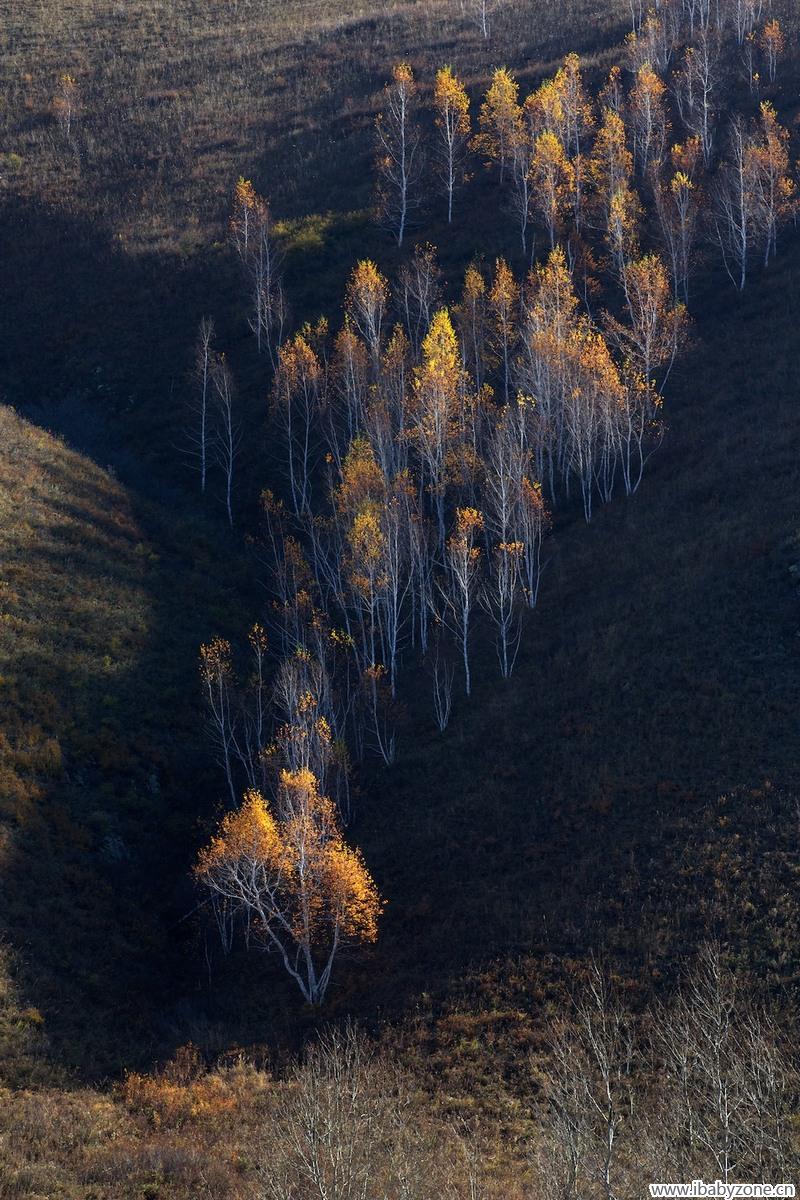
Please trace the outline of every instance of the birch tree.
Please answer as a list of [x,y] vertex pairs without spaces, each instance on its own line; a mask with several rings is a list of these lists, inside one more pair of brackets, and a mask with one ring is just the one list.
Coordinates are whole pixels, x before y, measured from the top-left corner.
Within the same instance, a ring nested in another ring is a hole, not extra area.
[[320,417],[326,398],[326,382],[323,366],[312,344],[314,331],[307,325],[281,347],[273,389],[273,409],[283,436],[290,497],[295,515],[299,517],[310,512],[312,475],[318,451],[317,438]]
[[383,107],[376,119],[376,132],[378,152],[379,198],[381,211],[399,246],[403,243],[410,215],[420,203],[419,188],[423,166],[422,142],[417,113],[418,101],[417,86],[409,63],[401,62],[394,68],[391,82],[385,86]]
[[203,317],[200,322],[195,343],[192,371],[193,394],[191,404],[192,424],[188,434],[189,451],[196,462],[200,477],[201,492],[205,494],[208,470],[214,359],[214,321],[208,317]]
[[479,118],[480,132],[472,142],[478,151],[486,154],[489,159],[498,163],[501,186],[504,181],[506,168],[511,156],[514,144],[520,133],[522,117],[518,99],[519,86],[511,73],[505,68],[498,68],[494,73],[492,81],[480,109]]
[[217,460],[222,469],[224,480],[224,500],[229,523],[233,527],[232,495],[235,465],[241,441],[241,433],[234,410],[235,398],[235,387],[233,377],[225,355],[220,353],[214,360],[212,370],[212,377],[216,414],[215,445]]
[[448,224],[452,222],[453,200],[455,192],[463,176],[463,163],[471,130],[469,110],[469,100],[465,87],[447,65],[437,72],[434,91],[435,124],[439,134],[437,160],[439,173],[447,199]]
[[337,954],[346,944],[375,942],[382,901],[359,853],[344,845],[332,802],[320,794],[316,780],[310,771],[282,771],[277,801],[272,807],[257,790],[247,792],[240,808],[226,815],[208,846],[200,852],[195,869],[196,880],[210,891],[224,920],[243,924],[249,940],[257,940],[266,950],[274,951],[308,1003],[317,1006],[325,999]]
[[465,680],[465,692],[468,697],[471,693],[471,679],[469,653],[469,642],[472,616],[478,597],[479,568],[481,552],[476,543],[482,534],[484,525],[483,514],[474,508],[457,508],[456,513],[455,528],[446,544],[446,561],[447,573],[444,593],[449,615],[449,620],[460,646]]

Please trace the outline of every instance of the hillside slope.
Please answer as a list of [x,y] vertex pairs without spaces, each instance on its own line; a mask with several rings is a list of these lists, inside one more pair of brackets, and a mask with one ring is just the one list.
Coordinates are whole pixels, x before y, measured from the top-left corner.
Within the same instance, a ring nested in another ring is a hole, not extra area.
[[175,981],[163,921],[175,922],[174,891],[185,875],[185,843],[205,800],[213,802],[218,788],[209,780],[196,678],[196,648],[209,629],[236,619],[238,602],[231,589],[239,573],[204,530],[143,504],[105,471],[6,407],[0,407],[0,670],[3,718],[0,739],[3,933],[11,967],[20,975],[13,990],[9,980],[0,1029],[3,1075],[12,1078],[27,1066],[25,1047],[43,1038],[61,1064],[104,1071],[170,1037],[167,1029],[155,1027],[153,1005]]
[[[591,528],[566,519],[552,540],[540,607],[530,621],[518,670],[506,685],[484,655],[472,704],[460,703],[447,735],[435,735],[425,709],[428,679],[410,674],[398,766],[360,776],[358,839],[390,904],[374,955],[343,965],[326,1019],[353,1013],[415,1066],[449,1112],[493,1116],[492,1138],[524,1138],[532,1083],[526,1052],[541,1045],[542,1022],[596,953],[608,958],[633,1005],[666,991],[699,942],[713,935],[773,989],[791,1022],[798,984],[797,707],[800,696],[800,604],[790,567],[799,559],[795,328],[800,257],[797,244],[740,300],[720,292],[671,389],[668,437],[638,495],[602,511]],[[179,880],[202,833],[194,821],[215,786],[191,767],[185,749],[198,746],[196,714],[185,698],[204,619],[243,629],[246,615],[218,590],[219,558],[190,565],[170,532],[107,475],[54,439],[3,409],[3,679],[13,718],[5,751],[4,911],[19,977],[17,1007],[6,992],[2,1032],[6,1078],[41,1078],[48,1031],[52,1060],[89,1070],[193,1038],[207,1054],[274,1041],[289,1029],[283,981],[264,958],[237,954],[208,973],[194,945],[164,950],[165,891]],[[251,1177],[245,1132],[258,1127],[263,1077],[228,1070],[188,1085],[133,1083],[120,1092],[0,1092],[11,1141],[0,1147],[12,1179],[41,1195],[85,1196],[194,1195],[212,1179],[230,1196]],[[203,617],[186,601],[203,595],[218,598]],[[315,1023],[295,1008],[294,1037]],[[173,631],[167,656],[160,622]]]
[[[797,1008],[800,637],[800,549],[797,331],[800,248],[795,230],[741,299],[717,278],[697,285],[692,345],[675,368],[664,411],[668,430],[636,497],[615,499],[587,528],[574,513],[560,514],[549,545],[539,607],[529,620],[514,677],[500,681],[489,636],[475,640],[475,696],[457,701],[447,734],[435,733],[427,669],[410,663],[402,678],[397,765],[388,771],[371,762],[356,771],[357,817],[350,830],[389,904],[377,946],[338,966],[330,1002],[320,1015],[303,1009],[274,960],[243,952],[218,955],[214,930],[197,918],[188,867],[218,818],[223,783],[207,740],[197,681],[197,647],[213,633],[242,642],[253,619],[264,619],[263,567],[245,540],[256,532],[254,497],[275,478],[264,408],[269,379],[248,334],[235,258],[223,241],[233,180],[246,173],[276,203],[295,318],[335,309],[356,256],[369,252],[392,274],[400,258],[370,214],[374,111],[392,58],[408,53],[425,80],[449,56],[479,96],[497,56],[531,82],[565,50],[580,47],[598,79],[627,24],[627,0],[573,0],[539,25],[509,4],[488,47],[455,5],[401,3],[373,11],[291,3],[273,24],[270,5],[244,0],[229,6],[77,0],[59,25],[43,0],[27,25],[14,10],[0,77],[9,100],[0,117],[0,246],[9,277],[0,325],[1,393],[40,424],[0,406],[0,1080],[51,1087],[20,1102],[28,1145],[51,1128],[90,1157],[115,1127],[124,1143],[111,1187],[151,1195],[200,1195],[207,1151],[185,1150],[196,1113],[177,1115],[174,1155],[197,1174],[173,1193],[169,1164],[149,1170],[147,1103],[130,1121],[116,1090],[87,1087],[163,1061],[191,1039],[206,1061],[246,1055],[280,1064],[325,1022],[353,1017],[393,1046],[449,1111],[489,1113],[511,1133],[531,1084],[527,1053],[593,955],[607,959],[634,1006],[669,991],[681,967],[710,936],[770,987],[790,1025]],[[199,316],[211,311],[236,372],[245,430],[233,537],[195,503],[180,454],[188,359]],[[490,259],[517,238],[508,221],[496,220],[497,194],[488,180],[474,179],[452,239],[433,221],[451,296],[476,249]],[[72,143],[58,138],[51,102],[60,70],[74,70],[82,99]],[[0,1129],[12,1127],[17,1097],[0,1091]],[[236,1157],[221,1116],[212,1154]],[[38,1194],[83,1196],[80,1172],[68,1184]],[[261,1119],[243,1085],[235,1111]],[[142,1158],[127,1178],[128,1146]],[[39,425],[61,429],[80,453]]]

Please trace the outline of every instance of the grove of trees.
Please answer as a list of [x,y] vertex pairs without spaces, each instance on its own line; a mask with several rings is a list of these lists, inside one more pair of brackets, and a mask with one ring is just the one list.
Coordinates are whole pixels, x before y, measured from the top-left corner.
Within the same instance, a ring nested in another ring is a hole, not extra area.
[[[634,495],[661,437],[664,388],[687,335],[692,278],[716,245],[725,272],[740,291],[756,254],[768,266],[782,228],[797,212],[788,136],[770,99],[761,98],[762,74],[774,81],[784,47],[782,29],[763,4],[671,2],[645,13],[631,4],[633,25],[623,55],[593,98],[576,54],[523,98],[512,72],[498,67],[474,116],[467,89],[449,65],[439,69],[429,96],[406,61],[394,67],[376,123],[377,196],[380,216],[401,248],[424,209],[440,205],[449,229],[459,218],[460,193],[468,173],[495,174],[501,210],[515,223],[525,266],[521,272],[502,257],[467,264],[459,293],[448,298],[436,248],[417,242],[391,279],[368,257],[353,265],[339,318],[291,327],[274,224],[268,204],[244,178],[236,186],[230,229],[247,288],[252,328],[271,366],[270,426],[279,474],[262,494],[263,536],[272,602],[266,621],[277,652],[268,688],[261,632],[253,633],[258,670],[236,683],[229,646],[204,647],[203,668],[212,723],[232,804],[247,787],[246,804],[222,824],[215,870],[208,850],[197,875],[225,902],[227,929],[236,913],[280,951],[308,1000],[323,997],[332,959],[316,974],[308,929],[293,930],[291,953],[276,933],[290,906],[307,904],[302,875],[283,866],[293,857],[298,772],[305,772],[303,820],[321,846],[341,847],[337,821],[351,819],[349,763],[371,750],[390,765],[398,752],[394,714],[402,661],[411,656],[426,663],[432,680],[432,716],[440,730],[448,724],[455,678],[472,693],[476,638],[493,641],[500,676],[514,672],[528,611],[537,605],[547,532],[557,511],[577,506],[587,521],[617,494]],[[238,428],[234,381],[206,318],[197,334],[195,451],[205,488],[208,454],[214,453],[222,469],[226,511],[231,524]],[[345,930],[371,941],[380,904],[365,875],[357,886],[372,898],[369,921],[354,924],[342,891],[327,878],[311,885],[330,932],[323,942],[333,955]],[[722,102],[733,77],[746,86],[749,110],[723,117]]]

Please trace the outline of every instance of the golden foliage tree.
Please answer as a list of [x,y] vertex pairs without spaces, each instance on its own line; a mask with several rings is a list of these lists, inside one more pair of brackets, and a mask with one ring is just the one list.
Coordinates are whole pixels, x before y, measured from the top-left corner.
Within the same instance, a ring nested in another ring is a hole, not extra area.
[[345,301],[346,313],[368,347],[373,363],[377,365],[380,358],[384,323],[389,296],[389,284],[373,260],[365,259],[358,262],[351,273],[347,286]]
[[508,402],[510,381],[511,357],[518,319],[519,287],[510,268],[504,259],[500,258],[496,261],[494,277],[489,295],[489,311],[491,323],[490,343],[500,362],[503,382],[504,400]]
[[461,339],[463,361],[470,371],[478,387],[482,386],[485,369],[485,350],[489,325],[488,323],[486,282],[478,265],[470,264],[466,269],[460,302],[454,312]]
[[463,394],[465,378],[455,332],[447,309],[441,309],[434,316],[422,346],[422,362],[414,371],[412,403],[412,434],[422,466],[426,485],[432,498],[438,524],[440,545],[444,546],[446,472],[460,398]]
[[685,333],[687,317],[684,305],[673,303],[669,274],[663,260],[656,254],[649,254],[627,264],[625,268],[625,290],[629,320],[625,325],[609,318],[611,331],[626,360],[630,361],[650,386],[656,384],[654,377],[656,370],[661,369],[668,373]]
[[273,389],[274,410],[282,430],[285,443],[288,480],[293,508],[297,516],[310,510],[312,472],[315,461],[315,433],[325,396],[325,379],[323,366],[313,345],[315,330],[305,326],[281,347]]
[[278,953],[288,974],[294,979],[306,1001],[317,1006],[325,999],[337,953],[347,944],[375,942],[382,902],[359,852],[344,844],[333,803],[319,793],[317,779],[308,769],[281,773],[277,803],[272,807],[257,790],[247,792],[240,808],[226,815],[211,842],[198,855],[195,878],[213,894],[220,922],[227,928],[241,920],[247,937]]
[[459,182],[465,150],[471,129],[469,110],[469,99],[465,88],[448,65],[437,71],[434,90],[435,125],[439,132],[439,151],[438,158],[439,172],[444,186],[448,204],[448,223],[452,222],[453,195]]
[[567,155],[562,143],[555,134],[546,130],[536,138],[530,168],[532,206],[539,217],[547,233],[551,250],[555,247],[557,235],[565,220],[571,199],[575,192],[575,170]]
[[504,181],[505,167],[511,155],[515,140],[521,135],[522,115],[518,99],[519,86],[511,73],[505,68],[498,68],[494,73],[492,81],[481,106],[479,117],[480,132],[472,142],[478,151],[486,154],[489,159],[499,163],[501,185]]
[[667,138],[668,126],[665,106],[666,86],[649,62],[643,64],[638,70],[635,83],[630,96],[630,111],[636,162],[642,174],[646,175],[652,164],[660,164],[663,156]]

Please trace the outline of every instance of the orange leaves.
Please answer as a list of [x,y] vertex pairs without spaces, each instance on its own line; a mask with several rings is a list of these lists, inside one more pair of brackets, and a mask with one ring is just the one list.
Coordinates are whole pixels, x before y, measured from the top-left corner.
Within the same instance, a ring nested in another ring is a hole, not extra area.
[[375,503],[382,498],[385,486],[384,478],[369,440],[362,435],[353,440],[343,462],[341,483],[336,490],[335,499],[336,505],[339,510],[351,517],[360,509]]
[[321,874],[330,904],[339,915],[341,937],[360,943],[373,943],[377,940],[379,916],[384,903],[380,898],[375,885],[364,863],[361,853],[347,846],[338,838],[327,844],[321,866]]
[[785,37],[778,19],[771,19],[765,26],[761,34],[760,43],[763,52],[767,60],[770,81],[774,83],[778,59],[785,53]]
[[484,529],[484,518],[480,510],[473,507],[456,508],[456,537],[471,541]]
[[413,87],[415,83],[412,68],[407,62],[403,61],[395,65],[392,71],[392,77],[395,84],[408,88]]
[[201,675],[205,683],[209,684],[220,678],[228,678],[231,673],[231,647],[228,641],[219,637],[214,637],[211,642],[202,645],[200,649],[200,667]]
[[235,187],[230,223],[231,238],[241,258],[247,259],[260,227],[269,222],[269,212],[267,204],[257,193],[251,181],[240,176]]
[[684,143],[677,143],[671,147],[670,156],[675,170],[686,175],[689,179],[694,180],[702,161],[702,143],[698,136],[688,138]]
[[[372,942],[377,938],[377,923],[383,903],[359,853],[344,844],[333,803],[319,793],[317,778],[310,769],[281,770],[275,814],[259,791],[248,790],[239,809],[226,815],[210,844],[199,853],[194,876],[229,903],[246,911],[248,922],[257,921],[263,938],[280,946],[288,928],[299,950],[310,956],[315,949],[331,955],[341,941]],[[313,991],[316,974],[312,966],[305,981],[312,1000],[322,998]]]
[[234,198],[234,211],[238,210],[242,212],[253,212],[258,208],[259,201],[252,182],[240,176],[235,187]]
[[290,395],[301,391],[310,394],[319,386],[322,376],[322,368],[318,357],[311,343],[311,331],[305,326],[281,347],[275,382],[275,392],[278,397]]
[[257,621],[252,627],[248,635],[248,639],[252,648],[257,655],[262,656],[267,652],[268,646],[268,638],[265,630]]
[[[774,186],[784,201],[790,201],[795,192],[795,185],[789,174],[789,131],[779,124],[774,106],[769,101],[763,101],[759,107],[760,127],[762,142],[753,146],[751,151],[756,168],[762,179],[763,185],[769,188]],[[788,209],[776,214],[780,216],[790,215]]]
[[663,156],[668,130],[665,105],[666,85],[652,68],[649,62],[645,62],[638,70],[635,83],[630,95],[630,112],[637,158],[640,169],[645,173],[652,164],[659,164]]
[[684,336],[687,322],[686,311],[683,305],[673,303],[673,292],[666,266],[658,255],[650,254],[625,264],[624,281],[629,320],[624,327],[609,318],[609,327],[615,340],[636,371],[641,373],[648,387],[653,386],[653,373],[661,366],[672,361]]
[[262,866],[271,871],[280,872],[283,864],[283,849],[276,822],[259,792],[252,790],[246,793],[241,807],[223,818],[218,833],[199,854],[195,870],[196,877],[203,882],[207,882],[215,872],[228,865],[248,862]]

